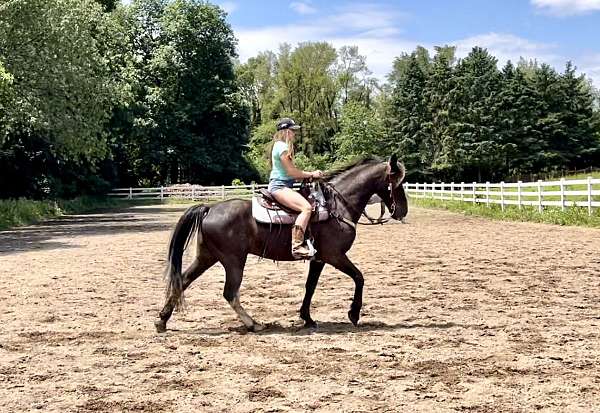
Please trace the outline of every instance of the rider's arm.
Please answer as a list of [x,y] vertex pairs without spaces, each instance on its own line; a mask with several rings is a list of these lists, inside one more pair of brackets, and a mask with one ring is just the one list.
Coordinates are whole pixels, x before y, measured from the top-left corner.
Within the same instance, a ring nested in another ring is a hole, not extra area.
[[280,155],[280,159],[285,170],[287,174],[291,177],[295,179],[307,179],[315,177],[314,172],[309,172],[303,171],[299,169],[294,165],[293,161],[289,155],[287,150]]

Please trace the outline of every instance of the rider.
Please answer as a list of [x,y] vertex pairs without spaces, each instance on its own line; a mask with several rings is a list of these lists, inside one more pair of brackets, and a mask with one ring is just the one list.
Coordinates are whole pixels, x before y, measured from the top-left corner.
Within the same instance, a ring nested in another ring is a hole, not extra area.
[[323,178],[323,173],[318,170],[310,172],[300,170],[294,164],[294,149],[293,144],[295,137],[295,131],[302,128],[289,118],[283,118],[277,124],[277,131],[273,137],[274,143],[271,153],[270,162],[272,168],[269,181],[268,190],[280,204],[299,212],[292,230],[292,256],[297,259],[307,259],[311,257],[311,253],[304,240],[304,235],[309,222],[312,211],[311,205],[302,195],[292,189],[295,180],[300,179]]

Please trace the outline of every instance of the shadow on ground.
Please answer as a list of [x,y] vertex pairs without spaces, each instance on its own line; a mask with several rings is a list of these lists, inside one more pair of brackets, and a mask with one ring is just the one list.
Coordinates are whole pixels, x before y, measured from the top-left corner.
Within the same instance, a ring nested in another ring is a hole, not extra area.
[[[0,255],[37,250],[45,250],[65,248],[72,248],[77,244],[76,239],[80,236],[88,236],[112,234],[116,234],[133,231],[138,232],[151,232],[168,230],[173,227],[172,214],[179,215],[185,210],[186,206],[166,208],[156,207],[131,207],[99,213],[94,213],[75,215],[68,215],[29,226],[4,231],[0,231]],[[65,242],[63,238],[70,238],[75,243]]]

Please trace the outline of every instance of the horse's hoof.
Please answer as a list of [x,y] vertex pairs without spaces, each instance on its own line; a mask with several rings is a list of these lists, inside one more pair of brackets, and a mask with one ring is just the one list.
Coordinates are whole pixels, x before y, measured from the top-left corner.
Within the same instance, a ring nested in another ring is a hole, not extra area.
[[263,325],[258,323],[255,323],[247,329],[251,332],[258,332],[262,331],[266,329],[266,326]]
[[155,320],[154,323],[157,333],[162,333],[166,332],[166,322],[161,319],[157,319],[159,320]]
[[318,324],[313,320],[308,320],[310,321],[305,321],[303,328],[308,329],[316,329],[318,328]]
[[353,312],[352,311],[348,311],[348,317],[352,323],[355,327],[358,325],[359,317],[360,319],[360,315],[359,313],[353,314]]

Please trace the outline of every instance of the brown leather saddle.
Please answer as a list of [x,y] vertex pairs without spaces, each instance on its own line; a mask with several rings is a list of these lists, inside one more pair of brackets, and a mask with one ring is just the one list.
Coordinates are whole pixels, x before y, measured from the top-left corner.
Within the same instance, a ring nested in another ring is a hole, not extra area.
[[[293,224],[297,216],[298,212],[291,209],[278,203],[267,189],[261,188],[252,199],[252,213],[255,219],[259,222],[265,223],[288,224]],[[301,188],[300,192],[309,202],[313,208],[313,212],[311,216],[311,222],[323,221],[329,219],[329,213],[325,206],[317,202],[316,198],[309,196],[311,191],[307,188]]]
[[[291,214],[297,215],[299,213],[277,202],[270,192],[265,188],[261,188],[258,192],[260,196],[258,198],[258,202],[260,206],[269,210],[281,210]],[[310,205],[314,207],[313,203]]]

